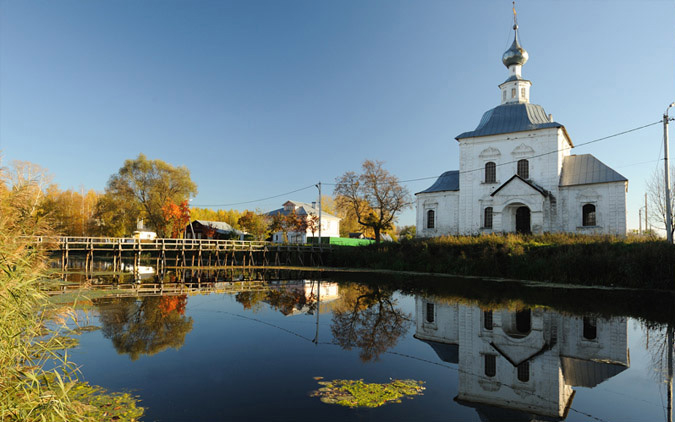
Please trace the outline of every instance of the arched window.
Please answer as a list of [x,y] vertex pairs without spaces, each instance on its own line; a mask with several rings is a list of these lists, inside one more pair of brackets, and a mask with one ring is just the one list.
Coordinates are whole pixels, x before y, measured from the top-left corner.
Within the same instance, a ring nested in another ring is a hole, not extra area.
[[435,307],[433,303],[427,303],[426,306],[426,320],[428,323],[432,323],[435,321],[435,317],[434,313],[435,311]]
[[582,212],[583,216],[582,220],[583,226],[596,226],[596,209],[595,205],[591,204],[587,204],[582,207]]
[[516,96],[516,88],[512,88],[511,97],[511,98],[515,98]]
[[523,362],[517,366],[517,377],[519,381],[524,382],[528,382],[530,377],[529,370],[529,362],[527,361]]
[[484,228],[488,229],[492,229],[493,227],[493,208],[491,207],[486,207],[484,210]]
[[524,99],[526,95],[526,90],[525,88],[521,88],[521,95],[522,99]]
[[427,222],[426,226],[428,229],[432,229],[435,228],[435,211],[433,210],[428,210],[427,213]]
[[493,162],[487,162],[485,165],[485,183],[495,183],[496,181],[496,164]]
[[517,162],[517,175],[523,178],[524,179],[528,179],[529,177],[529,164],[528,160],[524,159],[522,159]]
[[531,330],[531,309],[526,309],[524,310],[520,310],[516,312],[516,330],[521,334],[528,334]]
[[490,377],[494,377],[496,374],[496,356],[494,355],[484,355],[484,372],[486,376]]
[[484,329],[488,330],[492,330],[493,328],[493,316],[492,311],[484,311],[483,313]]
[[589,340],[593,340],[597,338],[597,322],[596,318],[588,317],[583,317],[583,338]]

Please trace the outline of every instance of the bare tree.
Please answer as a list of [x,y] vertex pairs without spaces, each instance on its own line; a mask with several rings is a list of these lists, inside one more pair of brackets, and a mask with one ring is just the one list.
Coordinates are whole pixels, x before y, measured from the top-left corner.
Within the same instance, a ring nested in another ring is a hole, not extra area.
[[392,175],[382,167],[383,162],[366,160],[362,165],[362,173],[348,172],[337,178],[334,192],[338,208],[353,210],[359,224],[373,229],[375,236],[375,241],[379,243],[381,238],[381,232],[391,228],[396,220],[397,214],[403,210],[411,207],[411,199],[409,191],[399,184],[398,178]]
[[[649,210],[648,221],[657,228],[665,231],[666,227],[666,209],[664,173],[664,169],[660,169],[655,171],[647,183],[647,191]],[[672,185],[671,187],[671,221],[675,221],[675,199],[672,193]],[[671,168],[671,180],[675,180],[675,168]],[[675,232],[675,227],[671,230]]]

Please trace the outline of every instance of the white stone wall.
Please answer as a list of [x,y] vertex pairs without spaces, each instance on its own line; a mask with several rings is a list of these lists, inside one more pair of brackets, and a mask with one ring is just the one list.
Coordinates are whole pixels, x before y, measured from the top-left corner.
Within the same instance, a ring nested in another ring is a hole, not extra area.
[[[561,231],[585,233],[614,234],[626,235],[626,196],[627,182],[607,183],[566,187],[560,188],[558,203],[561,219]],[[584,227],[582,217],[582,208],[584,204],[592,204],[596,206],[596,226]]]
[[[563,130],[558,128],[522,132],[464,139],[460,140],[460,191],[459,232],[465,234],[475,234],[486,232],[482,228],[483,207],[489,206],[492,199],[491,194],[504,183],[517,173],[517,161],[526,158],[529,162],[529,180],[549,191],[555,196],[557,195],[562,160],[565,155],[569,155],[569,144]],[[485,164],[490,161],[496,163],[496,183],[485,183]],[[508,227],[501,227],[502,231],[514,231]]]
[[[416,224],[418,237],[432,237],[446,235],[455,235],[459,234],[459,223],[458,219],[459,203],[459,192],[453,191],[448,191],[444,192],[439,192],[419,194],[416,195],[417,209]],[[434,210],[435,218],[434,229],[427,229],[427,214],[428,210]]]

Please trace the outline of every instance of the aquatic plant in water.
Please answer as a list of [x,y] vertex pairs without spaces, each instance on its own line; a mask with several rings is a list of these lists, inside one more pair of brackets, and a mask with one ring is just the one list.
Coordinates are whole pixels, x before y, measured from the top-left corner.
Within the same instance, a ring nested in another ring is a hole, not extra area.
[[322,402],[330,404],[336,404],[352,408],[361,407],[376,408],[388,403],[400,403],[403,397],[411,398],[416,395],[422,395],[425,388],[422,381],[410,380],[411,379],[401,380],[392,379],[390,383],[366,383],[362,380],[347,380],[337,379],[330,381],[319,381],[318,383],[323,386],[310,394],[313,397],[319,397]]

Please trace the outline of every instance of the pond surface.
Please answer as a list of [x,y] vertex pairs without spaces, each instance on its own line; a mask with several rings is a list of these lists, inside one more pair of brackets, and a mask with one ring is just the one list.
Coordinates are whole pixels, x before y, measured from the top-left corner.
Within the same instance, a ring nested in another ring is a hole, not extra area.
[[[118,290],[115,297],[93,298],[88,311],[89,323],[102,329],[81,334],[80,345],[71,354],[86,380],[114,391],[130,391],[138,395],[147,412],[144,421],[405,421],[414,420],[437,421],[667,421],[667,339],[665,327],[619,315],[575,314],[550,307],[518,304],[486,305],[456,296],[402,293],[384,285],[312,280],[289,280],[272,282],[236,282],[209,284],[204,288],[162,295],[138,296],[140,290]],[[374,408],[350,407],[325,403],[312,394],[326,381],[341,379],[385,384],[397,379],[424,381],[424,395],[415,395]]]

